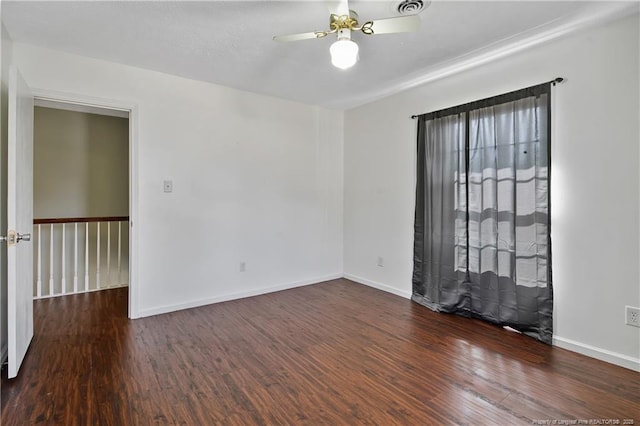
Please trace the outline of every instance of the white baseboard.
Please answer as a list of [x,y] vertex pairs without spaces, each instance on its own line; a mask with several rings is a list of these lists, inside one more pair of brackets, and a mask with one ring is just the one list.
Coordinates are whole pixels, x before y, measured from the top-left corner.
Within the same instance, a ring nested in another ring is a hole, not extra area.
[[316,284],[327,281],[342,278],[342,274],[331,275],[305,280],[266,287],[257,288],[245,291],[225,294],[211,298],[201,299],[188,302],[146,309],[139,311],[136,318],[140,318],[167,313],[185,309],[193,308],[227,301],[256,296],[273,292],[281,291],[303,286]]
[[558,336],[553,336],[553,345],[594,358],[607,362],[636,371],[640,372],[640,358],[635,358],[622,354],[611,351],[586,344],[568,339]]
[[347,279],[365,285],[390,293],[400,296],[404,298],[411,299],[412,292],[408,291],[401,290],[394,287],[389,286],[385,284],[370,280],[357,276],[345,273],[343,276]]

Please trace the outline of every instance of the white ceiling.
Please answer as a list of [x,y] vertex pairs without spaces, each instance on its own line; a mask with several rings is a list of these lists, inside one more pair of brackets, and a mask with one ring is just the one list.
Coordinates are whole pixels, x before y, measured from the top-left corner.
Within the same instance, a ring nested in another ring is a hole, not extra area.
[[[527,1],[434,1],[420,14],[423,23],[420,32],[371,36],[356,34],[353,39],[360,45],[360,61],[351,70],[339,70],[331,65],[328,51],[333,37],[280,44],[271,40],[273,35],[322,30],[329,26],[327,1],[211,1],[207,2],[139,1],[14,2],[2,0],[2,20],[13,40],[223,85],[239,89],[332,108],[350,108],[457,69],[455,65],[489,57],[491,53],[517,50],[517,46],[545,41],[583,27],[638,11],[638,2]],[[399,15],[395,10],[400,0],[370,1],[352,0],[349,7],[359,12],[360,22]]]

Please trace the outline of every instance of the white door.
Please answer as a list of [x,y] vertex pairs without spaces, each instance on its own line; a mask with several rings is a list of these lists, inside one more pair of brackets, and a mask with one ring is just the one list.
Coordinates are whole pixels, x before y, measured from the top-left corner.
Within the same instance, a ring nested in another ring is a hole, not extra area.
[[33,96],[16,67],[11,66],[9,76],[7,181],[8,186],[7,201],[7,267],[8,281],[7,304],[8,348],[8,378],[16,377],[33,335],[33,247],[29,241],[33,226]]

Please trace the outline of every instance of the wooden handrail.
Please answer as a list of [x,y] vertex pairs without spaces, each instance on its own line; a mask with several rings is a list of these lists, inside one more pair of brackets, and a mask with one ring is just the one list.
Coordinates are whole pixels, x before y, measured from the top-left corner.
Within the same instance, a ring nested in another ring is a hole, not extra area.
[[100,222],[109,222],[128,221],[130,216],[116,216],[114,217],[91,217],[69,218],[54,218],[34,219],[33,222],[35,224],[50,224],[73,223]]

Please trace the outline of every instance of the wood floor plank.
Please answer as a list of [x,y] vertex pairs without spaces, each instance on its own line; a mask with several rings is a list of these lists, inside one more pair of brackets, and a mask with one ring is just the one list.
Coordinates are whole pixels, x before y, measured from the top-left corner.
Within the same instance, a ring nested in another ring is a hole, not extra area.
[[80,425],[176,424],[199,425],[293,425],[346,424],[381,425],[434,424],[531,424],[536,420],[631,420],[640,425],[640,374],[554,347],[481,321],[435,313],[408,300],[342,279],[305,287],[136,320],[127,319],[127,288],[35,301],[35,336],[17,379],[9,380],[2,374],[1,425],[47,424]]

